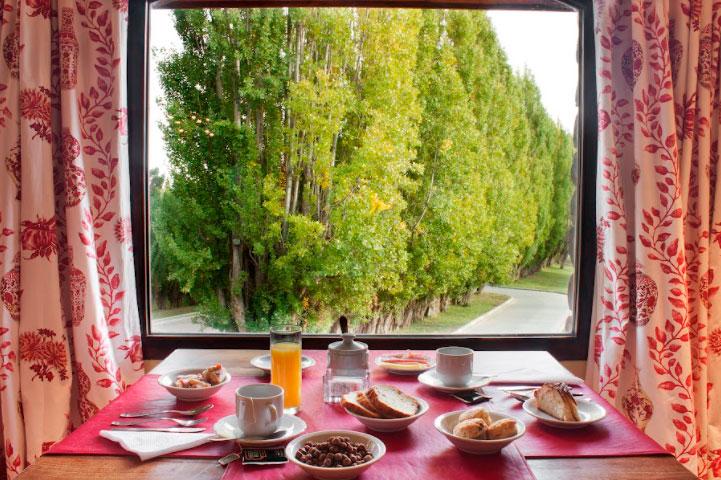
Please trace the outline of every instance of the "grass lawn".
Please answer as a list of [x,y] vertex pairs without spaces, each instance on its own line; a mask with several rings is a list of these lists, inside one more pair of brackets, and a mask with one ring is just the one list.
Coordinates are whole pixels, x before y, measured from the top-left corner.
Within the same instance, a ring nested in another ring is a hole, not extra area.
[[441,333],[452,332],[499,305],[510,297],[503,295],[488,293],[481,293],[473,296],[468,306],[451,305],[446,311],[432,317],[428,317],[394,333],[405,334],[418,334]]
[[510,284],[501,286],[512,288],[536,290],[566,294],[568,290],[568,282],[573,271],[572,266],[568,265],[562,269],[557,266],[546,267],[531,275],[520,279]]

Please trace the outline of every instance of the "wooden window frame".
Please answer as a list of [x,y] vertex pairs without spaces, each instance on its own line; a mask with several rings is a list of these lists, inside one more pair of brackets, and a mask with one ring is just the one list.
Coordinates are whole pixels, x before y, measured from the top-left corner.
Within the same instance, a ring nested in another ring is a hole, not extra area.
[[[578,114],[576,124],[576,154],[573,172],[576,187],[572,207],[575,220],[573,235],[574,286],[569,291],[575,323],[572,334],[542,335],[463,336],[442,334],[430,335],[362,335],[361,339],[374,349],[432,349],[451,344],[465,346],[478,350],[547,350],[560,360],[586,360],[588,350],[593,306],[596,248],[595,216],[597,133],[597,113],[592,0],[131,0],[130,5],[128,35],[128,95],[131,201],[137,296],[145,358],[151,359],[163,358],[176,348],[268,348],[268,334],[227,333],[219,334],[153,334],[150,329],[149,248],[149,223],[147,151],[147,94],[149,23],[149,11],[152,3],[154,8],[271,7],[373,7],[396,8],[502,9],[560,11],[577,11],[579,15],[579,42],[578,53],[579,67]],[[320,334],[304,336],[304,347],[323,349],[337,336]]]

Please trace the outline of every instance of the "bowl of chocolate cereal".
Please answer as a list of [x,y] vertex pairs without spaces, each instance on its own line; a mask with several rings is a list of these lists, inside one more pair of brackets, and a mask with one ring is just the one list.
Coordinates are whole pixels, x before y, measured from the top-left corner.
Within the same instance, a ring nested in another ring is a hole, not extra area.
[[308,433],[297,438],[288,444],[286,448],[286,455],[288,459],[314,478],[322,480],[349,480],[357,477],[385,455],[386,447],[381,440],[371,435],[360,432],[345,430],[328,430]]

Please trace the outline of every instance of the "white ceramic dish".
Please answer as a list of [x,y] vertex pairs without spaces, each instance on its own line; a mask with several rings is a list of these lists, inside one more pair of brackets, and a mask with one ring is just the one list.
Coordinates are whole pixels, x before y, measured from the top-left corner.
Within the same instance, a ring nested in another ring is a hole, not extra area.
[[435,367],[435,362],[428,355],[414,354],[413,355],[427,362],[429,366],[420,368],[401,364],[388,364],[383,362],[390,358],[397,358],[403,355],[399,353],[397,354],[387,354],[376,357],[375,365],[391,374],[402,375],[417,375]]
[[[255,357],[250,361],[251,365],[257,368],[262,370],[267,373],[270,373],[271,369],[271,358],[270,354],[263,354]],[[315,361],[313,358],[303,355],[301,359],[301,365],[302,371],[315,365]]]
[[287,431],[282,437],[270,439],[244,439],[242,430],[239,426],[236,415],[232,414],[222,418],[215,423],[213,428],[215,433],[219,436],[229,440],[235,440],[240,446],[254,448],[260,448],[268,446],[278,445],[286,443],[304,432],[307,428],[306,423],[301,419],[293,415],[285,415],[281,418],[278,429]]
[[582,428],[597,422],[605,418],[607,413],[604,407],[590,400],[584,399],[576,399],[576,400],[581,421],[561,421],[537,408],[535,398],[531,398],[523,403],[523,409],[529,414],[548,426],[564,429],[573,429]]
[[180,375],[197,374],[201,373],[205,369],[191,368],[172,371],[158,377],[158,383],[179,400],[183,401],[192,402],[207,400],[218,392],[225,385],[230,382],[231,378],[230,374],[224,369],[224,378],[222,382],[218,384],[203,388],[183,388],[174,386],[176,378]]
[[462,386],[448,386],[443,383],[437,374],[434,368],[423,373],[418,376],[418,381],[425,385],[445,393],[454,393],[478,389],[490,383],[493,378],[492,376],[478,374],[474,373],[468,383]]
[[435,428],[445,436],[455,447],[464,452],[479,455],[492,454],[496,453],[525,434],[525,424],[516,418],[494,412],[489,412],[492,420],[496,421],[501,419],[510,418],[516,421],[517,431],[516,435],[507,438],[494,440],[480,440],[463,438],[453,435],[452,431],[458,422],[458,418],[465,410],[455,411],[440,415],[435,419],[434,424]]
[[429,410],[429,406],[427,402],[420,398],[414,397],[418,402],[420,407],[416,414],[412,416],[403,418],[383,419],[367,417],[356,414],[346,409],[346,412],[357,419],[364,425],[371,430],[387,433],[400,431],[405,429],[419,418],[423,416]]
[[[312,432],[298,437],[287,445],[285,452],[288,459],[314,478],[321,480],[348,480],[356,478],[378,461],[385,455],[386,448],[383,442],[379,439],[371,435],[360,432],[345,430],[327,430],[323,431]],[[300,461],[295,458],[296,452],[308,442],[320,442],[324,441],[333,436],[340,436],[349,437],[353,442],[365,444],[368,451],[374,457],[371,461],[359,465],[348,467],[340,467],[332,468],[311,466]]]

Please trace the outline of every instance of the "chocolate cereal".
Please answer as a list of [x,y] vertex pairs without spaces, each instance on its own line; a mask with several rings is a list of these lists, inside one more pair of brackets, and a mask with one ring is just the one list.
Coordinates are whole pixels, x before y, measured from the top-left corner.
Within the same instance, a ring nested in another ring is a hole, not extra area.
[[348,437],[333,436],[324,442],[308,442],[296,452],[296,459],[308,465],[321,467],[332,468],[349,467],[359,465],[371,461],[373,457],[367,449],[365,444],[354,442]]

